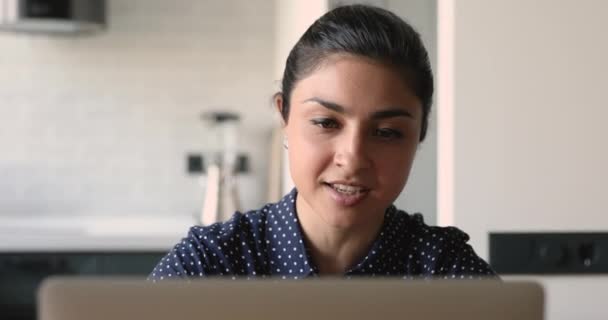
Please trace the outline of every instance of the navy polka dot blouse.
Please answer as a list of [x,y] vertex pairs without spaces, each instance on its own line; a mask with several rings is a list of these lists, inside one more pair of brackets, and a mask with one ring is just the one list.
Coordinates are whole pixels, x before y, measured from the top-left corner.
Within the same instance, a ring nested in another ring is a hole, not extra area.
[[[208,226],[193,226],[186,237],[169,252],[156,266],[148,278],[155,282],[161,280],[211,276],[246,277],[276,277],[286,279],[297,279],[317,276],[319,272],[306,247],[295,210],[295,199],[298,191],[294,189],[277,203],[268,204],[258,210],[245,213],[235,213],[229,221]],[[420,214],[410,215],[391,206],[386,210],[384,223],[377,238],[366,256],[343,275],[347,278],[358,276],[383,276],[409,278],[450,278],[467,279],[497,276],[489,265],[476,254],[468,243],[469,236],[455,227],[433,227],[425,224]]]

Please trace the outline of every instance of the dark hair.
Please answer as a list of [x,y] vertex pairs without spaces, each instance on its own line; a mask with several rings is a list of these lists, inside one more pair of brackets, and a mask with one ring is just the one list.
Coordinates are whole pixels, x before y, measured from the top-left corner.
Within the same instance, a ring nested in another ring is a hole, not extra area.
[[396,68],[421,102],[423,114],[420,141],[423,141],[426,135],[434,88],[432,72],[427,52],[418,34],[408,23],[389,11],[380,8],[364,5],[350,5],[336,8],[328,12],[318,19],[309,27],[289,53],[282,81],[282,92],[283,104],[281,112],[283,119],[287,123],[290,109],[290,96],[296,83],[320,66],[324,59],[330,55],[343,53],[370,58]]

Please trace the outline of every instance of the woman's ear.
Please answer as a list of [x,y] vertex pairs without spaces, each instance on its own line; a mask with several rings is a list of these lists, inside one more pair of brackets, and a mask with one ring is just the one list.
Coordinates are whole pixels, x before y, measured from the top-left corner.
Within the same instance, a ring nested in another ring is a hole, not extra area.
[[277,111],[278,112],[281,123],[281,127],[285,127],[286,126],[286,122],[283,116],[283,106],[284,108],[283,101],[284,103],[283,97],[283,93],[281,92],[277,92],[273,97],[273,104]]

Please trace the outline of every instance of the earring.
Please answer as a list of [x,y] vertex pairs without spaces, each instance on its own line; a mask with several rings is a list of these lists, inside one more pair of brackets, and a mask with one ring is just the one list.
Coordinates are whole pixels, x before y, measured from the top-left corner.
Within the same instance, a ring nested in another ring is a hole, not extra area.
[[288,142],[286,137],[284,137],[283,142],[283,147],[286,149],[288,149]]

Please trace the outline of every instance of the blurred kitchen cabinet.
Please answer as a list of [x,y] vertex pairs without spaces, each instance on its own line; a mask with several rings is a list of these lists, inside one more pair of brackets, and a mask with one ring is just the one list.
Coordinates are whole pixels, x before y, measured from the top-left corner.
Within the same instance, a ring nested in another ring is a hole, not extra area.
[[144,277],[148,275],[159,260],[163,257],[166,252],[135,252],[99,253],[71,252],[51,253],[47,252],[41,253],[0,253],[0,319],[5,320],[36,320],[36,292],[39,285],[44,278],[53,275],[110,276],[125,275],[139,277]]

